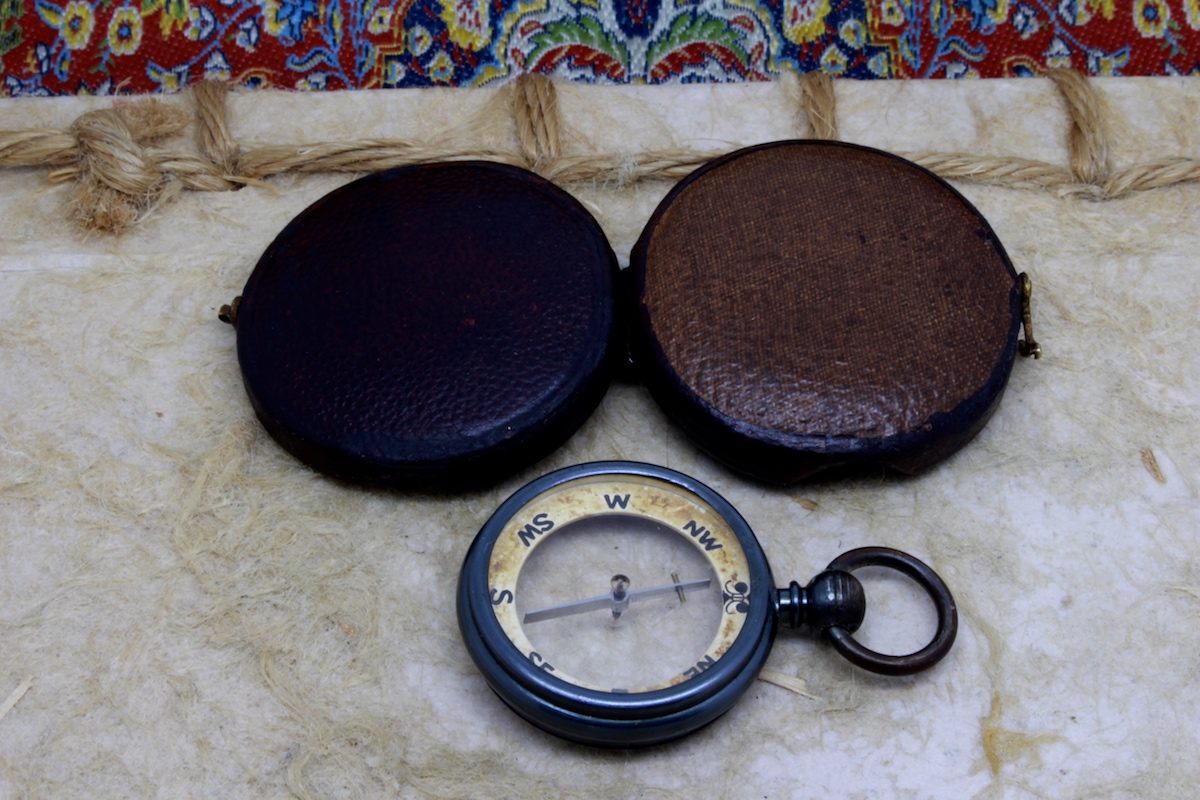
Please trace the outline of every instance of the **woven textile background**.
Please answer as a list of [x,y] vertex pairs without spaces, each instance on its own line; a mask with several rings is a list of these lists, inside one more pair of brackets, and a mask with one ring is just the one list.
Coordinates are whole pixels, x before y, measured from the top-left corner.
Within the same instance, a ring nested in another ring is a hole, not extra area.
[[1068,66],[1096,75],[1171,75],[1200,73],[1200,0],[683,0],[195,0],[0,0],[0,92],[9,96],[167,92],[208,78],[244,86],[315,90],[446,85],[475,86],[506,80],[526,71],[585,81],[619,83],[765,80],[786,70],[818,70],[853,78],[1011,77],[1041,74],[1046,68]]

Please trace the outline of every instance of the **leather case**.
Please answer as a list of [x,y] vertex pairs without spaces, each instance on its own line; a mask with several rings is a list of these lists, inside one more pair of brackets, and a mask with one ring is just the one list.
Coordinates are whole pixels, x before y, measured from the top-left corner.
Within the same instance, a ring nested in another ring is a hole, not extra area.
[[843,465],[879,464],[916,474],[959,448],[983,427],[1002,397],[1018,348],[1022,291],[1018,277],[989,224],[958,192],[933,174],[894,155],[854,145],[793,140],[748,148],[710,162],[676,186],[659,205],[633,250],[630,307],[632,358],[641,377],[665,412],[713,456],[740,471],[771,482],[788,483]]
[[454,162],[400,168],[364,177],[320,199],[291,222],[262,255],[236,307],[238,357],[250,401],[266,429],[286,450],[318,470],[355,483],[457,488],[488,483],[537,461],[564,442],[593,411],[609,384],[614,325],[615,257],[596,221],[573,197],[528,171],[486,162]]

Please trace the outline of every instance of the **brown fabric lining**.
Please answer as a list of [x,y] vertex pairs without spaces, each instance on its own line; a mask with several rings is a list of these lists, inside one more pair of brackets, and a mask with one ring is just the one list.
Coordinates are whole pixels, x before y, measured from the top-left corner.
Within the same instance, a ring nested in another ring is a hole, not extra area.
[[963,200],[933,177],[884,154],[857,148],[798,143],[764,148],[726,162],[686,184],[654,224],[647,251],[644,301],[654,336],[680,381],[723,415],[767,429],[806,435],[882,437],[917,429],[934,413],[948,413],[986,385],[1002,355],[1012,326],[1011,297],[1016,278],[982,219]]

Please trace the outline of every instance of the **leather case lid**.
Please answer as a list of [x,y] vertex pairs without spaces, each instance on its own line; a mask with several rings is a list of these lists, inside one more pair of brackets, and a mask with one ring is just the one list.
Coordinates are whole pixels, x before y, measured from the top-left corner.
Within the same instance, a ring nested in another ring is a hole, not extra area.
[[747,473],[774,482],[790,482],[839,464],[877,463],[916,473],[959,447],[983,426],[1002,394],[1015,356],[1020,318],[1020,285],[1008,258],[986,221],[963,197],[938,177],[896,156],[853,145],[798,140],[749,148],[709,163],[680,184],[659,205],[634,250],[633,358],[660,405],[714,456]]
[[265,252],[245,287],[237,318],[239,359],[250,400],[267,430],[290,452],[317,469],[351,482],[454,487],[490,482],[534,462],[564,442],[592,412],[608,386],[610,342],[614,339],[613,285],[617,261],[597,223],[575,199],[533,173],[489,162],[456,162],[401,168],[364,177],[322,198],[292,221]]

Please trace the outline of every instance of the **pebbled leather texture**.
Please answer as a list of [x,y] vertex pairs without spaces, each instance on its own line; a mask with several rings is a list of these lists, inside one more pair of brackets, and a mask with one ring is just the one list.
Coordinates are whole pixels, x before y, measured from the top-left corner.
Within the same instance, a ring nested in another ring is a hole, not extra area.
[[287,450],[319,470],[353,482],[452,487],[492,482],[541,458],[565,441],[595,408],[608,384],[610,344],[614,336],[613,285],[617,262],[598,224],[576,200],[531,172],[487,162],[458,162],[402,168],[361,178],[318,201],[289,224],[262,256],[245,288],[238,314],[238,354],[248,393],[263,424]]
[[645,229],[632,257],[637,290],[634,353],[657,400],[710,452],[738,468],[768,480],[788,482],[845,462],[879,463],[916,472],[956,449],[979,430],[996,406],[1014,360],[1019,322],[1019,287],[1016,273],[986,220],[959,194],[933,174],[890,154],[852,145],[806,141],[777,143],[742,150],[699,169],[666,197]]

